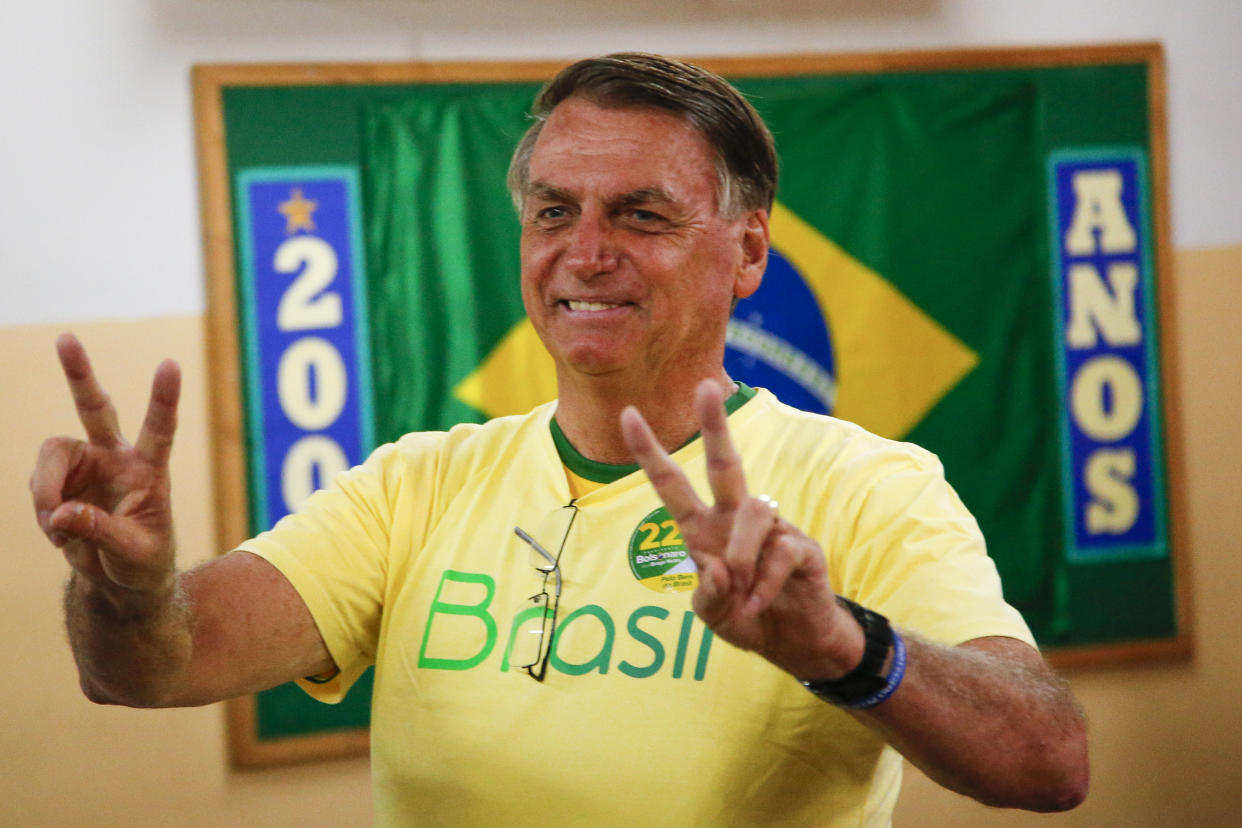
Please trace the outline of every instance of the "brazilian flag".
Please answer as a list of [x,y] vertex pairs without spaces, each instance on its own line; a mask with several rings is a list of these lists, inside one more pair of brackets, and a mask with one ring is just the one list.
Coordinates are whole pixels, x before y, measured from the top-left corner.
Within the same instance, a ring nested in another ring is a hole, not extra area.
[[[951,481],[981,523],[1011,602],[1022,610],[1042,641],[1056,643],[1070,633],[1066,562],[1056,551],[1063,535],[1045,165],[1052,143],[1041,84],[1020,75],[971,76],[939,73],[898,76],[744,78],[736,81],[760,111],[776,137],[782,179],[771,221],[773,253],[761,290],[737,306],[729,331],[727,368],[740,381],[769,388],[787,403],[848,419],[886,437],[915,441],[940,455]],[[519,292],[518,223],[503,181],[509,157],[525,127],[534,85],[440,86],[366,107],[362,137],[372,353],[377,433],[384,440],[411,431],[524,411],[556,395],[552,364],[525,318]]]

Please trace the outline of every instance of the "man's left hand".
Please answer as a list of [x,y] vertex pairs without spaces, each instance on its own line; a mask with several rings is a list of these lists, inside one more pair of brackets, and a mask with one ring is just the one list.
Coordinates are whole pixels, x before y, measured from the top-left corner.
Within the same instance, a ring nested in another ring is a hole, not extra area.
[[848,673],[861,660],[864,643],[861,629],[848,612],[838,604],[828,581],[824,553],[816,542],[778,514],[778,504],[765,496],[749,494],[740,458],[730,438],[720,385],[707,379],[696,388],[695,403],[705,447],[707,478],[715,502],[707,505],[698,497],[682,469],[663,449],[639,412],[631,406],[621,413],[623,437],[681,531],[700,578],[693,599],[694,610],[715,633],[736,646],[756,652],[799,678],[832,679]]

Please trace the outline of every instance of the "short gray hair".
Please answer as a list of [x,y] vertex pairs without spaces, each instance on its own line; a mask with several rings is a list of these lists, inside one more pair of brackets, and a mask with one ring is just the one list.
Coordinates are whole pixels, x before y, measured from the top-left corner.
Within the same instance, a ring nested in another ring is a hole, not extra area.
[[717,203],[720,214],[733,218],[753,209],[771,210],[779,174],[773,137],[755,109],[738,90],[716,74],[682,61],[645,53],[620,53],[580,61],[563,69],[539,91],[530,110],[534,121],[516,147],[508,170],[507,186],[520,214],[529,180],[529,167],[535,144],[553,108],[575,95],[605,108],[654,107],[682,116],[701,133],[713,149],[717,182]]

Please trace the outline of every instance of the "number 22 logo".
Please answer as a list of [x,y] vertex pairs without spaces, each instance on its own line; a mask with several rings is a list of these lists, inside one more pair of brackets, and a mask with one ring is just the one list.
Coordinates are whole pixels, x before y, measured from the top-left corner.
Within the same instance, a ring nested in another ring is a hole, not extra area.
[[674,520],[669,519],[659,523],[647,522],[640,525],[639,530],[647,535],[640,544],[639,549],[645,551],[674,546],[679,546],[684,544],[679,528]]

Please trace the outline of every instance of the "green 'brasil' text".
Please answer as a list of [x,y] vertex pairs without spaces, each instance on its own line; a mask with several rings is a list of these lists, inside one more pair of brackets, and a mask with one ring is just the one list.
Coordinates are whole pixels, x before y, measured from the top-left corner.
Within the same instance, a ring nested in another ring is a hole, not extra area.
[[[477,667],[492,654],[500,634],[499,625],[489,609],[496,592],[494,579],[486,574],[448,570],[443,572],[430,608],[423,634],[418,664],[421,669],[468,670]],[[686,670],[691,648],[692,631],[696,618],[692,610],[684,610],[679,623],[667,623],[671,612],[663,607],[648,605],[636,608],[625,621],[625,632],[631,641],[645,649],[644,658],[638,660],[622,659],[615,664],[618,671],[632,678],[649,678],[665,667],[670,644],[673,653],[669,670],[673,679],[681,678]],[[616,622],[608,611],[599,605],[589,604],[573,610],[558,623],[549,658],[551,668],[568,675],[581,675],[594,671],[606,675],[613,665],[613,652],[617,637]],[[476,619],[481,626],[483,642],[475,652],[455,654],[451,657],[428,655],[437,616],[456,616]],[[583,661],[568,661],[561,653],[558,645],[565,633],[577,624],[595,624],[600,640],[599,650]],[[499,669],[507,672],[516,633],[525,621],[543,611],[538,607],[529,607],[518,612],[512,620]],[[700,682],[705,676],[713,635],[709,628],[703,626],[693,661],[693,679]],[[445,598],[445,589],[449,584],[482,587],[482,596],[473,603],[452,601]]]

